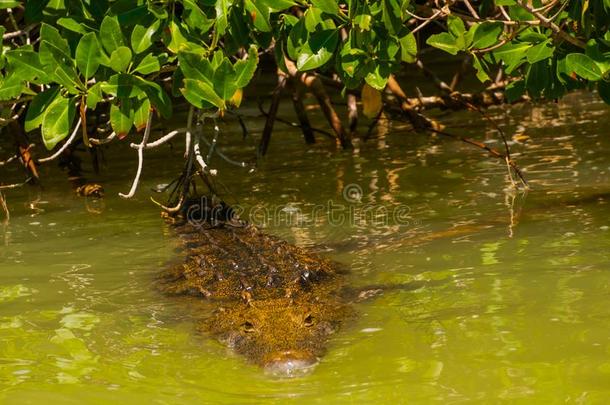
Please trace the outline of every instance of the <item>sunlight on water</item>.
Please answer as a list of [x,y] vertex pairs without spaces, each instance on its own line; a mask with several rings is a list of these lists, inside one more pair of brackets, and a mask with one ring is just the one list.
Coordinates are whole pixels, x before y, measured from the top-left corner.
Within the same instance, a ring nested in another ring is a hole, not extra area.
[[[135,158],[129,151],[119,160],[110,162],[105,181],[107,197],[102,204],[73,197],[63,173],[55,169],[43,169],[48,182],[44,192],[24,188],[8,195],[13,217],[0,231],[0,400],[7,404],[50,403],[56,404],[107,403],[119,399],[123,403],[431,403],[519,401],[526,403],[603,403],[610,395],[610,220],[607,213],[610,202],[610,142],[604,129],[610,127],[610,111],[588,96],[572,95],[560,104],[512,107],[508,114],[492,111],[511,139],[513,155],[534,188],[526,195],[509,191],[505,165],[466,145],[407,132],[397,122],[382,135],[360,144],[353,155],[334,152],[323,139],[312,149],[303,148],[299,132],[275,132],[268,159],[254,175],[216,160],[231,203],[239,204],[246,216],[292,242],[312,247],[350,267],[353,287],[383,286],[383,295],[357,305],[358,317],[333,337],[327,354],[310,375],[293,379],[272,378],[195,329],[195,322],[211,308],[204,303],[166,297],[156,290],[154,281],[163,267],[176,258],[176,242],[148,198],[154,185],[170,181],[180,171],[180,151],[176,149],[174,163],[163,154],[150,154],[144,169],[144,183],[135,201],[121,201],[116,194],[129,188]],[[473,113],[455,113],[446,123],[501,149],[500,135]],[[224,152],[238,160],[247,160],[254,153],[254,141],[240,141],[241,131],[230,124],[219,143]],[[263,123],[251,119],[253,128]]]

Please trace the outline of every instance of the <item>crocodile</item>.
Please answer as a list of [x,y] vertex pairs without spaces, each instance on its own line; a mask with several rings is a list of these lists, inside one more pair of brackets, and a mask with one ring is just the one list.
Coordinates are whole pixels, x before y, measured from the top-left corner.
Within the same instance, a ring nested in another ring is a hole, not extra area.
[[[337,331],[345,321],[355,314],[352,303],[359,297],[347,285],[347,270],[338,263],[322,257],[307,249],[296,246],[274,236],[268,235],[253,225],[238,221],[228,207],[220,206],[226,217],[219,221],[216,214],[213,221],[180,221],[172,226],[181,241],[181,249],[185,254],[184,260],[164,270],[160,282],[162,291],[168,294],[189,295],[208,300],[216,305],[212,313],[202,318],[198,325],[200,330],[224,343],[246,359],[274,375],[292,376],[302,374],[312,369],[325,352],[330,335]],[[375,292],[361,292],[361,297]],[[185,205],[193,207],[192,202]]]

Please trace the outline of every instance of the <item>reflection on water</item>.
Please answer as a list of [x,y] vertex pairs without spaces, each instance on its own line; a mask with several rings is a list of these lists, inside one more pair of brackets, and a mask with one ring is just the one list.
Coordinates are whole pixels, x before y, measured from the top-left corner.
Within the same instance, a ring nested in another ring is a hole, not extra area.
[[[358,307],[360,318],[334,337],[329,353],[310,376],[291,380],[273,379],[193,330],[194,320],[209,308],[204,302],[174,300],[156,293],[154,279],[160,268],[175,257],[173,238],[148,200],[155,185],[169,181],[180,170],[180,147],[148,155],[143,175],[144,182],[136,200],[127,202],[114,197],[131,183],[133,155],[110,161],[105,186],[108,196],[102,205],[72,197],[69,185],[55,168],[42,168],[46,190],[21,189],[7,195],[13,213],[11,222],[0,229],[0,398],[7,403],[106,403],[115,398],[134,403],[279,403],[378,403],[496,401],[598,403],[610,396],[610,274],[610,221],[607,214],[610,201],[610,141],[602,131],[610,126],[610,111],[588,96],[574,95],[559,104],[514,106],[507,112],[491,111],[510,136],[513,155],[533,187],[527,195],[510,189],[505,165],[464,144],[410,133],[400,122],[387,122],[381,132],[350,154],[336,152],[323,140],[311,150],[302,146],[300,134],[291,130],[274,134],[268,158],[254,174],[213,159],[228,190],[226,197],[254,216],[267,230],[301,245],[310,246],[351,267],[353,286],[386,285],[385,294]],[[473,113],[457,113],[444,118],[449,127],[500,149],[499,133]],[[218,145],[236,161],[249,161],[255,149],[253,140],[242,141],[239,127],[227,123]],[[419,290],[392,288],[414,281],[424,284]],[[123,153],[123,144],[107,156]],[[261,122],[248,120],[254,131]]]

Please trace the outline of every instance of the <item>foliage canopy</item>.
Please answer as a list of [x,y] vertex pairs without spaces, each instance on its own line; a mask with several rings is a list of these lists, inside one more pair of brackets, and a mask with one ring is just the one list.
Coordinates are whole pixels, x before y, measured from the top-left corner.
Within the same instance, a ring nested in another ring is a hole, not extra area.
[[336,74],[345,89],[360,89],[364,83],[379,91],[384,90],[390,76],[414,64],[423,48],[435,47],[452,55],[462,54],[470,58],[480,80],[488,81],[500,68],[509,78],[506,94],[509,102],[527,94],[533,98],[557,99],[571,89],[587,87],[596,88],[603,99],[610,104],[610,0],[483,0],[479,1],[347,0],[62,0],[19,1],[0,0],[0,6],[11,25],[0,28],[3,38],[0,97],[3,102],[5,123],[19,105],[25,109],[25,130],[30,131],[40,128],[46,148],[52,149],[69,135],[79,114],[84,120],[86,110],[106,109],[112,129],[120,138],[134,130],[141,131],[146,127],[151,109],[164,118],[172,115],[172,98],[183,96],[195,108],[213,112],[239,106],[243,88],[248,85],[258,67],[260,54],[272,54],[280,71],[289,71],[287,63],[296,65],[297,71]]

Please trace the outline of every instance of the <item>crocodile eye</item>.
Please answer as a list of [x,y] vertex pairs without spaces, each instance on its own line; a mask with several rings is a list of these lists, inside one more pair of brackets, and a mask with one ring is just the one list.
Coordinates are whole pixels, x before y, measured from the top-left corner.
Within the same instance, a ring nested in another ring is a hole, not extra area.
[[241,326],[243,332],[248,333],[252,333],[256,330],[255,329],[254,325],[250,322],[246,321]]
[[310,314],[309,314],[304,318],[303,322],[304,326],[309,327],[313,326],[314,324],[314,317]]

